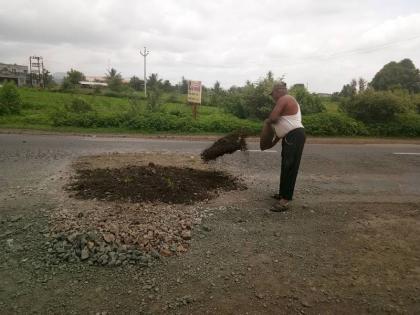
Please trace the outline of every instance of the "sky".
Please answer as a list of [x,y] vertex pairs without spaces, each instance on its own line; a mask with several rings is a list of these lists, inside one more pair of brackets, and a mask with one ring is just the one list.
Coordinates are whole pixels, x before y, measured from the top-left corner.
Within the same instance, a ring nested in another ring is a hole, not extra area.
[[177,83],[183,77],[193,80],[201,80],[207,86],[211,86],[218,80],[225,88],[244,85],[246,81],[256,82],[269,71],[273,72],[276,78],[283,76],[288,84],[304,83],[310,91],[331,93],[339,90],[353,78],[363,77],[369,82],[385,63],[411,58],[416,66],[420,68],[420,1],[416,0],[354,0],[350,1],[316,0],[223,0],[203,1],[181,0],[88,0],[39,0],[35,2],[28,0],[0,0],[0,62],[28,65],[30,55],[42,56],[47,69],[52,73],[65,72],[72,68],[81,71],[86,75],[104,75],[110,67],[116,68],[126,78],[136,75],[143,77],[143,58],[139,53],[145,45],[150,52],[147,58],[147,73],[158,73],[159,77]]

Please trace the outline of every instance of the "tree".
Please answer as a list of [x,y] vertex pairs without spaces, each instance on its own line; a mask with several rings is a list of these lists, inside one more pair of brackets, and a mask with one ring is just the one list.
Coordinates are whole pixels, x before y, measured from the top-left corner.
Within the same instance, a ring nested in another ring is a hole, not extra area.
[[300,105],[302,114],[309,114],[318,113],[326,111],[326,109],[322,102],[321,98],[315,94],[311,94],[305,87],[305,86],[301,84],[297,84],[290,88],[289,93],[294,96]]
[[106,77],[106,81],[110,90],[115,91],[120,91],[122,87],[123,81],[121,74],[117,72],[117,70],[113,68],[112,68],[107,72]]
[[221,85],[219,81],[216,81],[213,87],[213,92],[217,94],[218,93],[222,92],[224,90],[221,87]]
[[157,73],[152,73],[149,77],[147,81],[147,87],[151,89],[158,88],[156,89],[161,89],[162,85],[162,79],[159,78]]
[[84,74],[81,72],[77,70],[71,69],[70,72],[69,70],[63,80],[62,87],[65,90],[73,89],[74,87],[78,85],[80,81],[84,81],[86,79]]
[[184,78],[186,77],[182,77],[181,81],[178,85],[179,89],[181,94],[187,94],[188,92],[188,83],[186,79]]
[[171,92],[172,90],[172,86],[169,80],[165,80],[162,84],[162,89],[166,92]]
[[352,97],[356,95],[357,93],[357,81],[354,79],[352,79],[350,83],[351,84],[345,84],[339,94],[342,97]]
[[144,85],[144,80],[142,80],[136,76],[134,76],[130,78],[129,85],[132,88],[137,91],[141,91],[143,89]]
[[409,100],[403,95],[399,95],[390,91],[380,91],[368,90],[366,91],[346,100],[340,104],[340,108],[353,117],[366,123],[370,123],[387,122],[394,119],[396,114],[408,112],[411,105]]
[[404,59],[399,62],[393,61],[385,65],[374,77],[370,84],[374,89],[379,91],[392,90],[396,88],[400,88],[408,90],[411,93],[416,93],[420,92],[420,74],[419,69],[416,68],[413,62],[409,59]]
[[223,101],[223,100],[226,96],[226,94],[221,85],[219,81],[216,81],[212,88],[210,92],[210,104],[214,106],[218,106],[222,105]]
[[64,78],[65,82],[67,80],[71,85],[75,85],[79,84],[80,81],[84,81],[86,79],[84,74],[82,72],[72,69],[69,72],[68,70],[66,77]]
[[22,102],[18,89],[13,81],[5,83],[3,87],[0,88],[0,115],[14,114],[18,114],[21,110]]
[[358,81],[358,91],[359,93],[363,93],[366,90],[367,86],[367,81],[361,77],[360,77]]
[[53,84],[54,83],[53,78],[53,77],[50,72],[46,69],[44,69],[43,76],[44,81],[44,85],[47,87]]

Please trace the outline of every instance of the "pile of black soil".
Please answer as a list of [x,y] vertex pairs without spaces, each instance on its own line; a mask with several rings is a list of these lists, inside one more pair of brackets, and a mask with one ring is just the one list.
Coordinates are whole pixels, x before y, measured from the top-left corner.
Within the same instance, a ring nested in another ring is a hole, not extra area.
[[246,151],[247,149],[246,137],[249,136],[243,132],[234,132],[223,137],[219,139],[213,144],[202,152],[201,155],[202,160],[206,162],[217,159],[217,158],[226,154],[231,154],[237,151],[237,150]]
[[92,169],[78,170],[73,182],[68,187],[68,189],[75,192],[74,196],[83,199],[93,199],[111,201],[146,202],[156,202],[188,204],[197,201],[208,199],[218,191],[227,191],[245,188],[240,182],[237,179],[223,172],[217,171],[211,171],[188,168],[168,167],[161,166],[151,163],[147,166],[130,166],[123,168],[109,169]]

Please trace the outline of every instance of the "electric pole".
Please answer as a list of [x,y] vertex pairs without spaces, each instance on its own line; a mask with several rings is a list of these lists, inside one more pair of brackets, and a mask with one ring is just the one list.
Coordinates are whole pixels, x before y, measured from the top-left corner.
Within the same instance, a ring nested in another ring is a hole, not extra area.
[[144,58],[144,89],[145,97],[147,97],[147,86],[146,69],[146,58],[149,54],[151,52],[147,50],[145,46],[144,48],[144,52],[140,51],[140,53]]

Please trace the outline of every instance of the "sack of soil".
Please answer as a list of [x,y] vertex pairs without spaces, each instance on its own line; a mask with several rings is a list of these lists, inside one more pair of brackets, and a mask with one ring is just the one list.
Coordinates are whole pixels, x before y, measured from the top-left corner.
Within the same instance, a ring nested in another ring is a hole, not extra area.
[[217,159],[217,158],[226,154],[231,154],[237,151],[237,150],[246,151],[247,149],[246,137],[249,136],[245,132],[241,131],[236,131],[225,136],[219,139],[201,153],[201,157],[203,161],[208,162],[208,161]]

